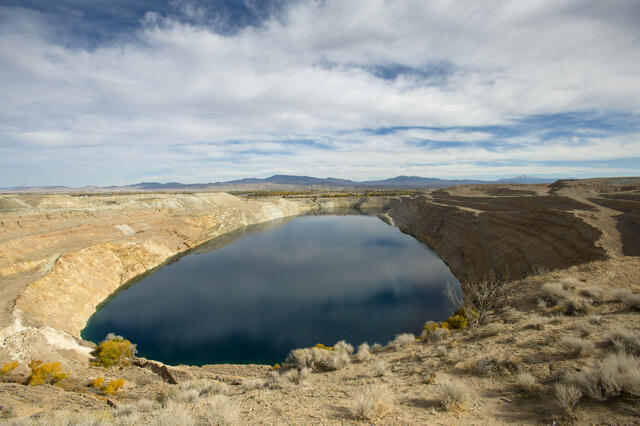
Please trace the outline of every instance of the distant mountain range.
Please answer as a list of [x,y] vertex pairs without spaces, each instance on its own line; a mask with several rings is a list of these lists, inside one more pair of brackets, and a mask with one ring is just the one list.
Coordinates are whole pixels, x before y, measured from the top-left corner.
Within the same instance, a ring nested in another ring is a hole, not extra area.
[[366,189],[422,189],[439,188],[467,184],[531,184],[552,183],[558,179],[551,179],[530,177],[525,175],[492,181],[461,179],[463,180],[430,178],[415,176],[399,176],[387,179],[361,182],[335,178],[319,178],[307,176],[283,175],[275,175],[264,179],[256,178],[248,178],[223,182],[209,183],[185,184],[178,182],[161,183],[155,182],[143,182],[131,185],[102,187],[90,186],[75,188],[63,186],[48,186],[26,187],[0,188],[0,192],[22,192],[41,193],[50,192],[57,193],[80,192],[125,192],[148,191],[204,191],[209,190],[232,191],[255,190],[296,190],[315,189],[320,190],[343,189],[361,190]]

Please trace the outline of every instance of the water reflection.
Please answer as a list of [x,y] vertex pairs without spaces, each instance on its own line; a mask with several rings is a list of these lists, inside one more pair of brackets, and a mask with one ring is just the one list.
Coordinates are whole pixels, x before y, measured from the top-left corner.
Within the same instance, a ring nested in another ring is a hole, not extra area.
[[447,282],[457,282],[441,259],[426,246],[373,216],[355,215],[321,215],[295,218],[285,223],[216,242],[167,266],[116,296],[92,317],[83,333],[85,339],[99,341],[109,332],[123,335],[137,343],[142,356],[172,364],[239,363],[280,363],[291,349],[321,342],[329,345],[342,338],[355,345],[364,341],[384,343],[400,332],[418,332],[425,320],[445,318],[452,309],[443,292]]

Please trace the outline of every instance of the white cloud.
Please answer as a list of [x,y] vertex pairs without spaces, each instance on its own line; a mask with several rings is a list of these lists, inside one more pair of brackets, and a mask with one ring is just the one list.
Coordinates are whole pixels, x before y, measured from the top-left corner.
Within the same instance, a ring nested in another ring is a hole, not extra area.
[[[490,130],[463,129],[467,126],[506,126],[532,115],[595,111],[601,114],[640,114],[640,31],[632,16],[639,16],[637,2],[621,1],[604,8],[599,1],[509,2],[331,0],[295,3],[281,19],[272,19],[260,27],[248,27],[233,35],[221,35],[204,26],[195,26],[149,13],[135,37],[88,50],[60,45],[40,17],[22,9],[2,8],[0,14],[13,23],[0,32],[0,153],[13,156],[0,158],[0,187],[28,180],[30,184],[51,182],[77,185],[123,183],[141,178],[211,180],[285,172],[353,178],[387,177],[395,174],[486,175],[483,162],[521,162],[528,174],[540,169],[563,175],[590,168],[540,167],[533,162],[614,160],[639,156],[636,133],[625,138],[605,132],[573,143],[570,138],[548,139],[541,131],[532,131],[498,140]],[[402,66],[428,75],[436,64],[451,64],[438,80],[421,82],[421,73],[383,80],[367,71],[379,67]],[[465,142],[465,146],[431,147],[411,143],[419,140]],[[362,130],[401,126],[429,128],[400,130],[381,135]],[[290,142],[297,139],[315,140],[333,149],[329,150]],[[201,10],[184,1],[184,15],[201,17]],[[62,170],[50,172],[46,161],[57,161]],[[28,176],[16,176],[17,171],[31,168]]]

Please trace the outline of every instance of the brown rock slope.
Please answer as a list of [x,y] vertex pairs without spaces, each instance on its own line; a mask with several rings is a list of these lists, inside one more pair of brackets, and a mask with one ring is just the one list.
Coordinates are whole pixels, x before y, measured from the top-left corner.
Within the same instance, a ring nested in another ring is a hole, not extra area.
[[522,191],[507,192],[506,196],[493,196],[500,188],[473,196],[456,194],[469,189],[465,187],[437,191],[410,199],[405,199],[401,205],[388,212],[400,229],[415,236],[435,249],[449,265],[453,273],[461,280],[467,279],[476,280],[491,270],[507,271],[512,279],[518,279],[531,274],[536,266],[555,269],[606,258],[605,250],[595,245],[603,232],[587,223],[573,213],[596,211],[595,207],[564,196],[550,195],[520,195]]

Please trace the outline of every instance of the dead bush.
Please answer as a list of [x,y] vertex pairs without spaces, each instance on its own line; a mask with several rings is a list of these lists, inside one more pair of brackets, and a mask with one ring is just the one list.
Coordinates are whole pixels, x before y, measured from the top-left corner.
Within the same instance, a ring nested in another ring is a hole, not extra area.
[[475,326],[485,324],[498,308],[503,306],[506,295],[509,280],[507,270],[500,274],[493,271],[491,271],[480,280],[464,280],[461,284],[462,296],[460,296],[453,286],[448,285],[447,292],[449,298],[455,306],[460,306],[470,325]]

